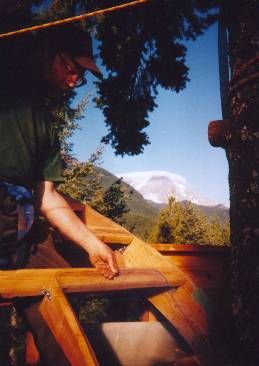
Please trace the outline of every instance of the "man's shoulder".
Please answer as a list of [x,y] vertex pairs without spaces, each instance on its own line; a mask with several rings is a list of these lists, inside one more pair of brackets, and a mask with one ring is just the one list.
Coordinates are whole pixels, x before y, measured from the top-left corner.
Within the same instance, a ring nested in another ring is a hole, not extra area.
[[30,115],[37,118],[49,118],[52,114],[51,110],[48,105],[43,98],[31,98],[27,96],[21,96],[23,97],[19,97],[8,100],[2,101],[2,103],[0,103],[0,109],[1,113],[12,113],[14,112],[18,114],[16,115],[24,114],[29,116]]
[[12,111],[27,110],[31,110],[33,107],[33,102],[29,98],[23,97],[15,97],[13,98],[7,98],[3,100],[2,101],[0,104],[0,108],[1,112],[11,113]]
[[51,134],[54,127],[53,119],[54,119],[53,115],[49,109],[41,101],[31,98],[27,98],[25,95],[24,97],[16,98],[11,101],[7,101],[0,103],[0,124],[1,126],[19,128],[23,130],[28,130],[34,131],[42,135]]

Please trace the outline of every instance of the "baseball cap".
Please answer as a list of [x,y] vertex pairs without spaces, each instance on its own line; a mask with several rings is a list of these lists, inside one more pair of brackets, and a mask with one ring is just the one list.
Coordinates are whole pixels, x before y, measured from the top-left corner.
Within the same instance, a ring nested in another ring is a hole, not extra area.
[[91,37],[88,32],[84,31],[78,27],[72,26],[71,25],[64,28],[56,28],[53,32],[54,39],[51,39],[56,42],[56,46],[57,50],[63,52],[67,53],[80,65],[94,74],[97,78],[102,78],[102,74],[100,70],[97,66],[94,60],[93,52],[92,47],[92,41]]

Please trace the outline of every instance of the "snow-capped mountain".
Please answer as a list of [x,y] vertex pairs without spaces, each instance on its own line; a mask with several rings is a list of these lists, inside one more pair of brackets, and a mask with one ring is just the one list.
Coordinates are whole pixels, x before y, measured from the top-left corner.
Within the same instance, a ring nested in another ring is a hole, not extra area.
[[183,201],[187,200],[199,205],[212,206],[218,204],[210,200],[203,197],[198,193],[194,191],[190,185],[184,177],[179,175],[164,171],[141,171],[143,172],[121,173],[116,174],[117,177],[122,177],[124,181],[130,185],[140,193],[145,199],[150,200],[156,203],[161,204],[168,204],[168,198],[173,195],[177,201]]

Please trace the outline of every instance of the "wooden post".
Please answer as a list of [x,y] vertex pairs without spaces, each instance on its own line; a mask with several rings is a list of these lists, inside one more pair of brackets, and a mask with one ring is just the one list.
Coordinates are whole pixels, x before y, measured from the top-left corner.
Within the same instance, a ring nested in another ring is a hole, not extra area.
[[70,305],[65,297],[63,292],[56,282],[48,292],[47,290],[39,309],[41,314],[42,315],[70,363],[74,366],[98,366],[99,364],[93,350],[78,321]]

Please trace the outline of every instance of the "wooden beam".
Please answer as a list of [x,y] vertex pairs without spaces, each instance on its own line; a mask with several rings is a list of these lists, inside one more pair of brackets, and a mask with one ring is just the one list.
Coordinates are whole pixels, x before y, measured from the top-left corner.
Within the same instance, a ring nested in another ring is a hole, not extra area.
[[89,225],[88,227],[90,231],[92,231],[98,238],[99,239],[107,244],[116,244],[129,245],[133,239],[132,235],[126,234],[128,233],[119,232],[115,232],[106,228],[102,228],[94,226]]
[[150,243],[149,245],[158,251],[163,253],[164,252],[171,252],[173,256],[174,255],[181,255],[185,253],[195,254],[199,255],[210,254],[214,256],[226,256],[230,255],[230,246],[223,246],[209,245],[177,244],[165,244],[155,243],[157,244]]
[[72,268],[66,269],[31,269],[12,271],[0,271],[0,293],[3,297],[8,298],[12,297],[35,296],[41,295],[46,290],[53,286],[54,280],[56,280],[66,293],[79,292],[90,292],[92,293],[142,289],[161,289],[171,287],[177,287],[183,284],[184,278],[179,276],[171,271],[169,273],[166,269],[162,269],[161,272],[157,269],[120,269],[120,275],[111,280],[105,279],[96,269]]
[[110,219],[102,215],[90,207],[86,205],[82,218],[83,221],[87,226],[98,238],[106,243],[126,244],[130,244],[134,237],[131,233],[120,225],[114,222]]
[[99,364],[92,348],[80,325],[80,324],[70,305],[64,295],[62,289],[58,286],[58,282],[54,281],[51,286],[51,289],[46,293],[42,302],[39,308],[41,314],[45,320],[52,333],[61,347],[64,353],[72,366],[98,366]]

